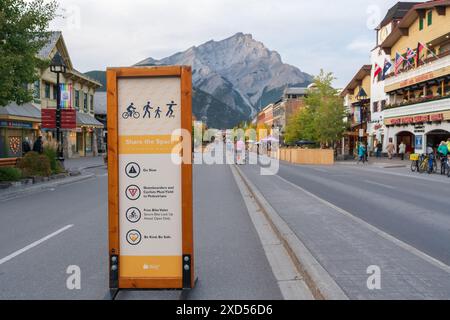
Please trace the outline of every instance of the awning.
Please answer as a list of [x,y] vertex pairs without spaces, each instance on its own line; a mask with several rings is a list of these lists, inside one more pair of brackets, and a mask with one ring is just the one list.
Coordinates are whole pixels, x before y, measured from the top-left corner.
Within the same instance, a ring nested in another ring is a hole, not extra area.
[[78,127],[85,126],[91,127],[102,128],[104,127],[102,123],[97,120],[92,116],[88,114],[84,113],[77,112],[77,125]]
[[30,103],[27,103],[22,105],[18,105],[15,103],[11,103],[4,107],[0,107],[0,118],[3,119],[20,120],[32,122],[41,122],[41,112],[39,108]]

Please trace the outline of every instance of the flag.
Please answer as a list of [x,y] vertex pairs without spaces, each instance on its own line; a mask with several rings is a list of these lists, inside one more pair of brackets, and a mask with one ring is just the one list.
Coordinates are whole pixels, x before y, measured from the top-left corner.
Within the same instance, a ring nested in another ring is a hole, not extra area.
[[420,55],[423,50],[424,48],[425,50],[425,46],[422,43],[418,42],[418,46],[417,47],[415,60],[416,64],[416,68],[418,66],[420,58]]
[[400,67],[405,59],[403,56],[398,53],[396,53],[395,63],[394,67],[395,71],[395,75],[399,74],[398,73],[398,71]]
[[385,59],[383,70],[382,80],[384,81],[388,72],[391,68],[392,67],[392,63],[387,59]]
[[404,60],[408,66],[412,67],[412,63],[411,62],[412,60],[415,56],[415,51],[409,48],[407,48],[407,51],[404,56],[405,59]]
[[382,68],[376,63],[375,64],[374,70],[375,68],[374,77],[374,83],[375,81],[375,80],[380,73],[382,72]]
[[72,107],[71,100],[72,84],[60,84],[60,105],[62,109],[71,109]]

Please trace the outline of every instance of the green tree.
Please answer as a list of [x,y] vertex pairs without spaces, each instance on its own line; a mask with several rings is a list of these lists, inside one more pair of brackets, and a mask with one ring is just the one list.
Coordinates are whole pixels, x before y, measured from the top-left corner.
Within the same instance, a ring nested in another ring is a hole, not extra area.
[[332,83],[334,78],[332,73],[326,73],[321,69],[321,73],[316,77],[314,82],[315,86],[309,90],[305,102],[306,107],[302,109],[290,119],[287,124],[285,137],[287,143],[292,143],[298,140],[309,140],[318,142],[323,146],[334,146],[334,143],[341,138],[346,129],[344,121],[345,113],[345,109],[343,105],[343,101],[340,97],[337,90],[332,87]]
[[34,0],[30,1],[20,0],[0,0],[0,106],[4,106],[13,101],[19,104],[31,101],[33,96],[27,85],[39,79],[39,69],[44,68],[48,66],[48,61],[39,60],[38,54],[39,50],[46,44],[49,34],[47,30],[49,23],[55,16],[55,12],[57,7],[57,3],[53,1],[49,2],[44,2],[44,0]]

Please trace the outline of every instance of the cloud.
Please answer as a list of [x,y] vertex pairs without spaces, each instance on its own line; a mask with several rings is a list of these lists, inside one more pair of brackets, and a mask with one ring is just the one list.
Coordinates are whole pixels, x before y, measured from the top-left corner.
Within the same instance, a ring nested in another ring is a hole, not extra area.
[[[65,18],[59,18],[52,23],[52,29],[62,30],[72,59],[76,68],[83,72],[95,69],[104,69],[109,66],[122,66],[130,65],[149,57],[159,59],[212,39],[220,40],[230,36],[237,32],[251,33],[255,39],[264,43],[269,49],[278,51],[285,62],[292,64],[309,73],[316,74],[322,69],[334,72],[339,79],[347,80],[360,65],[367,62],[370,48],[368,39],[375,39],[374,31],[366,24],[373,14],[370,9],[374,0],[348,0],[334,1],[286,0],[282,1],[270,0],[189,0],[128,0],[60,0],[60,12]],[[378,0],[377,5],[383,13],[396,2],[393,0]],[[355,53],[349,60],[348,49]]]

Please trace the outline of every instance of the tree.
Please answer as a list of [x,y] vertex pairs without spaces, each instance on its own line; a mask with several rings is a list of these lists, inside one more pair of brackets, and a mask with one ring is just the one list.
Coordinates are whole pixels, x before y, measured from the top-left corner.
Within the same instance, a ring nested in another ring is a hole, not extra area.
[[322,69],[321,73],[316,77],[314,82],[315,86],[309,90],[305,100],[306,107],[302,109],[290,119],[287,124],[285,137],[287,143],[292,143],[299,140],[307,140],[319,142],[323,146],[333,146],[335,142],[341,138],[346,129],[344,121],[345,111],[342,100],[339,95],[337,90],[332,87],[332,83],[334,78],[332,73],[325,73]]
[[44,61],[38,57],[38,53],[48,40],[49,34],[47,30],[50,21],[54,18],[57,4],[53,1],[44,4],[44,0],[34,0],[30,1],[22,0],[0,0],[0,106],[4,106],[13,101],[20,105],[33,99],[32,93],[29,89],[28,84],[32,83],[39,79],[39,69],[48,67],[48,61]]

